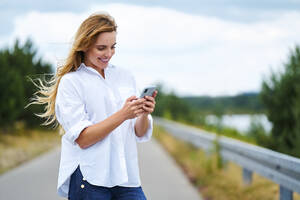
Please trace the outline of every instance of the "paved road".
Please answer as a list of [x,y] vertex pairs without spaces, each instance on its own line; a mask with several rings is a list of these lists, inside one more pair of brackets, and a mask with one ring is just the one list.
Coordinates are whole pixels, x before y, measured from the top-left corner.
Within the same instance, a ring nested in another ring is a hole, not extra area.
[[0,200],[54,200],[63,199],[58,197],[56,193],[57,173],[59,164],[60,150],[58,147],[57,149],[45,154],[10,171],[1,176],[0,177]]
[[[145,194],[149,200],[197,200],[201,199],[196,191],[186,179],[180,169],[176,165],[176,164],[157,143],[154,139],[150,142],[144,143],[138,145],[139,150],[141,174],[142,183]],[[0,177],[0,200],[63,200],[59,198],[56,193],[57,174],[59,163],[60,149],[58,148],[51,151],[6,173]]]
[[198,193],[194,187],[190,183],[175,162],[154,139],[150,142],[144,143],[138,145],[139,151],[139,157],[141,176],[141,180],[143,189],[146,195],[148,200],[199,200],[201,199]]

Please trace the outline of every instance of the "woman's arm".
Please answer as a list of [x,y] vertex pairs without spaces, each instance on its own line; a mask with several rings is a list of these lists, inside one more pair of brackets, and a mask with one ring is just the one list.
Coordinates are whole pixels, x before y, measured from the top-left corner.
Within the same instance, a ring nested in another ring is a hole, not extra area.
[[136,121],[135,126],[135,132],[136,136],[140,137],[144,136],[149,126],[148,114],[143,114],[139,116]]
[[125,120],[134,118],[144,112],[143,108],[144,102],[147,100],[143,99],[138,99],[134,96],[133,96],[129,98],[128,98],[125,103],[122,109],[112,115],[106,119],[98,123],[93,125],[86,128],[80,133],[79,137],[75,140],[82,149],[86,148],[94,144],[103,139],[112,131],[125,121]]

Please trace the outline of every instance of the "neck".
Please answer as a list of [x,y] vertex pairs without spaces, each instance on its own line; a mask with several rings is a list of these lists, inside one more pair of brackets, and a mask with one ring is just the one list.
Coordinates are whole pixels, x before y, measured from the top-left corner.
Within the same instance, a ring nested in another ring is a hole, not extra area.
[[105,76],[104,69],[101,69],[95,66],[91,63],[87,62],[84,62],[84,64],[88,67],[92,67],[94,69],[105,79]]

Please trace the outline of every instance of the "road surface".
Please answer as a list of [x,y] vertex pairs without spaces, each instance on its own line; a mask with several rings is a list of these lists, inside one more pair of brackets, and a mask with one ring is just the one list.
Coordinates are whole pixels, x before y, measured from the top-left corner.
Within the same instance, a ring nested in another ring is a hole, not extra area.
[[[143,189],[148,200],[200,200],[201,198],[196,190],[188,181],[177,165],[153,138],[150,142],[138,144],[140,168]],[[60,152],[60,148],[57,148],[45,154],[28,162],[23,164],[16,168],[0,176],[0,200],[61,200],[64,199],[57,196],[56,189]]]

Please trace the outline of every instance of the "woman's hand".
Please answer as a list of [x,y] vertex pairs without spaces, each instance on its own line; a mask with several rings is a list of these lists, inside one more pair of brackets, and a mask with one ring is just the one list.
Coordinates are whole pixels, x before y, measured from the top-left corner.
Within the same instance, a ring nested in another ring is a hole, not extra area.
[[122,109],[120,110],[122,111],[124,115],[126,120],[134,118],[142,114],[144,111],[143,107],[146,101],[146,99],[142,98],[140,99],[135,96],[131,96],[126,100],[124,105]]
[[153,94],[152,96],[146,96],[142,99],[146,99],[145,100],[144,104],[142,108],[144,112],[141,114],[146,115],[151,114],[154,110],[155,109],[155,105],[156,103],[155,98],[157,95],[158,91],[156,90]]
[[155,101],[155,97],[156,97],[158,92],[156,91],[155,91],[152,96],[146,96],[143,98],[145,101],[143,104],[142,109],[143,111],[138,117],[135,124],[135,132],[136,136],[141,137],[146,134],[147,130],[149,126],[148,114],[150,114],[154,111],[156,102]]

